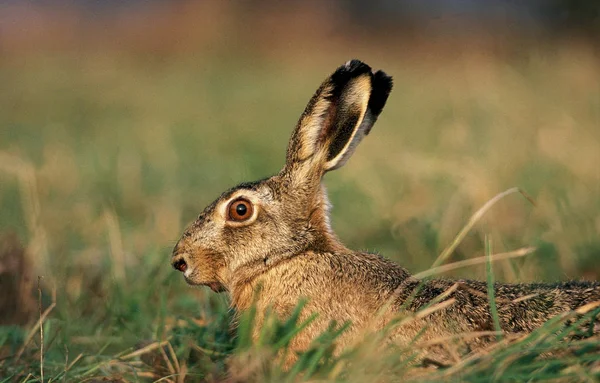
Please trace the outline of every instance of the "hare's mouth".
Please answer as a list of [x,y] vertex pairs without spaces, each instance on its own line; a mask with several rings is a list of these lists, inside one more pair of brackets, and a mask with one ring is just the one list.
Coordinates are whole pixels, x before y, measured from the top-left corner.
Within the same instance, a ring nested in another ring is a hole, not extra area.
[[226,291],[226,289],[224,285],[219,282],[214,281],[212,282],[206,282],[194,280],[192,273],[189,274],[191,275],[185,275],[188,273],[184,273],[184,277],[186,281],[189,285],[198,286],[206,286],[210,288],[214,292],[218,293]]

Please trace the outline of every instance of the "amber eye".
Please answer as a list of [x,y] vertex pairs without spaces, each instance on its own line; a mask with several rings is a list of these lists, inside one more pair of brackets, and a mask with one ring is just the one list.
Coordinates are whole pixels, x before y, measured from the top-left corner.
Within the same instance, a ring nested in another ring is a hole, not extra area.
[[253,207],[250,201],[243,198],[238,198],[230,203],[227,209],[228,219],[234,221],[243,221],[247,220],[252,217],[253,211]]

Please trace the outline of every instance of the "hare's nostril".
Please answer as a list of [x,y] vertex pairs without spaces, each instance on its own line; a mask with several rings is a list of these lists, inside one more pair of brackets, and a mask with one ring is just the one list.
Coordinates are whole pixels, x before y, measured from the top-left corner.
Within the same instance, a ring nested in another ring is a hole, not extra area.
[[181,272],[185,272],[187,268],[187,264],[184,259],[180,259],[174,262],[173,263],[173,267]]

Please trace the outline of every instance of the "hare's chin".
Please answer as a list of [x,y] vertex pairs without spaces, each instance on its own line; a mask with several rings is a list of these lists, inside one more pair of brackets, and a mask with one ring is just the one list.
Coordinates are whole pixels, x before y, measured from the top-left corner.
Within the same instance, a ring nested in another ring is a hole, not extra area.
[[198,286],[206,286],[210,288],[214,292],[218,293],[226,291],[226,290],[225,286],[218,282],[197,282],[189,278],[184,276],[184,277],[186,281],[189,285]]

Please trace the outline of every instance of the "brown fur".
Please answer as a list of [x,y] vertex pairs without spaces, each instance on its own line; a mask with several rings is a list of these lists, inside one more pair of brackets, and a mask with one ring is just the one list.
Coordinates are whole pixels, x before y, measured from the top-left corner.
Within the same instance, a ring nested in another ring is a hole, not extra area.
[[[352,251],[341,243],[330,228],[327,195],[321,182],[324,173],[342,166],[352,153],[364,135],[368,134],[384,105],[392,86],[391,78],[381,72],[372,73],[370,68],[355,59],[341,67],[322,84],[308,104],[295,129],[288,146],[286,164],[280,173],[268,179],[240,185],[226,192],[205,210],[185,232],[173,251],[173,263],[179,268],[184,264],[186,281],[191,284],[209,286],[216,291],[228,291],[233,307],[239,311],[247,310],[253,303],[257,305],[259,327],[268,306],[282,318],[288,316],[301,298],[308,298],[302,317],[318,312],[318,318],[294,339],[292,346],[301,351],[335,319],[339,324],[350,320],[352,324],[338,342],[343,346],[355,342],[363,331],[381,329],[399,314],[411,315],[433,302],[454,299],[453,303],[423,318],[414,318],[390,333],[394,341],[407,344],[424,329],[421,340],[465,332],[494,330],[485,283],[477,281],[437,279],[422,282],[412,277],[407,270],[379,255]],[[495,284],[500,327],[507,333],[529,333],[552,317],[594,301],[600,301],[600,284],[596,282],[567,282],[554,284]],[[229,222],[225,212],[228,202],[242,196],[252,202],[257,213],[246,222]],[[470,340],[466,346],[477,348],[494,338],[489,337]],[[445,359],[442,351],[432,355]]]

